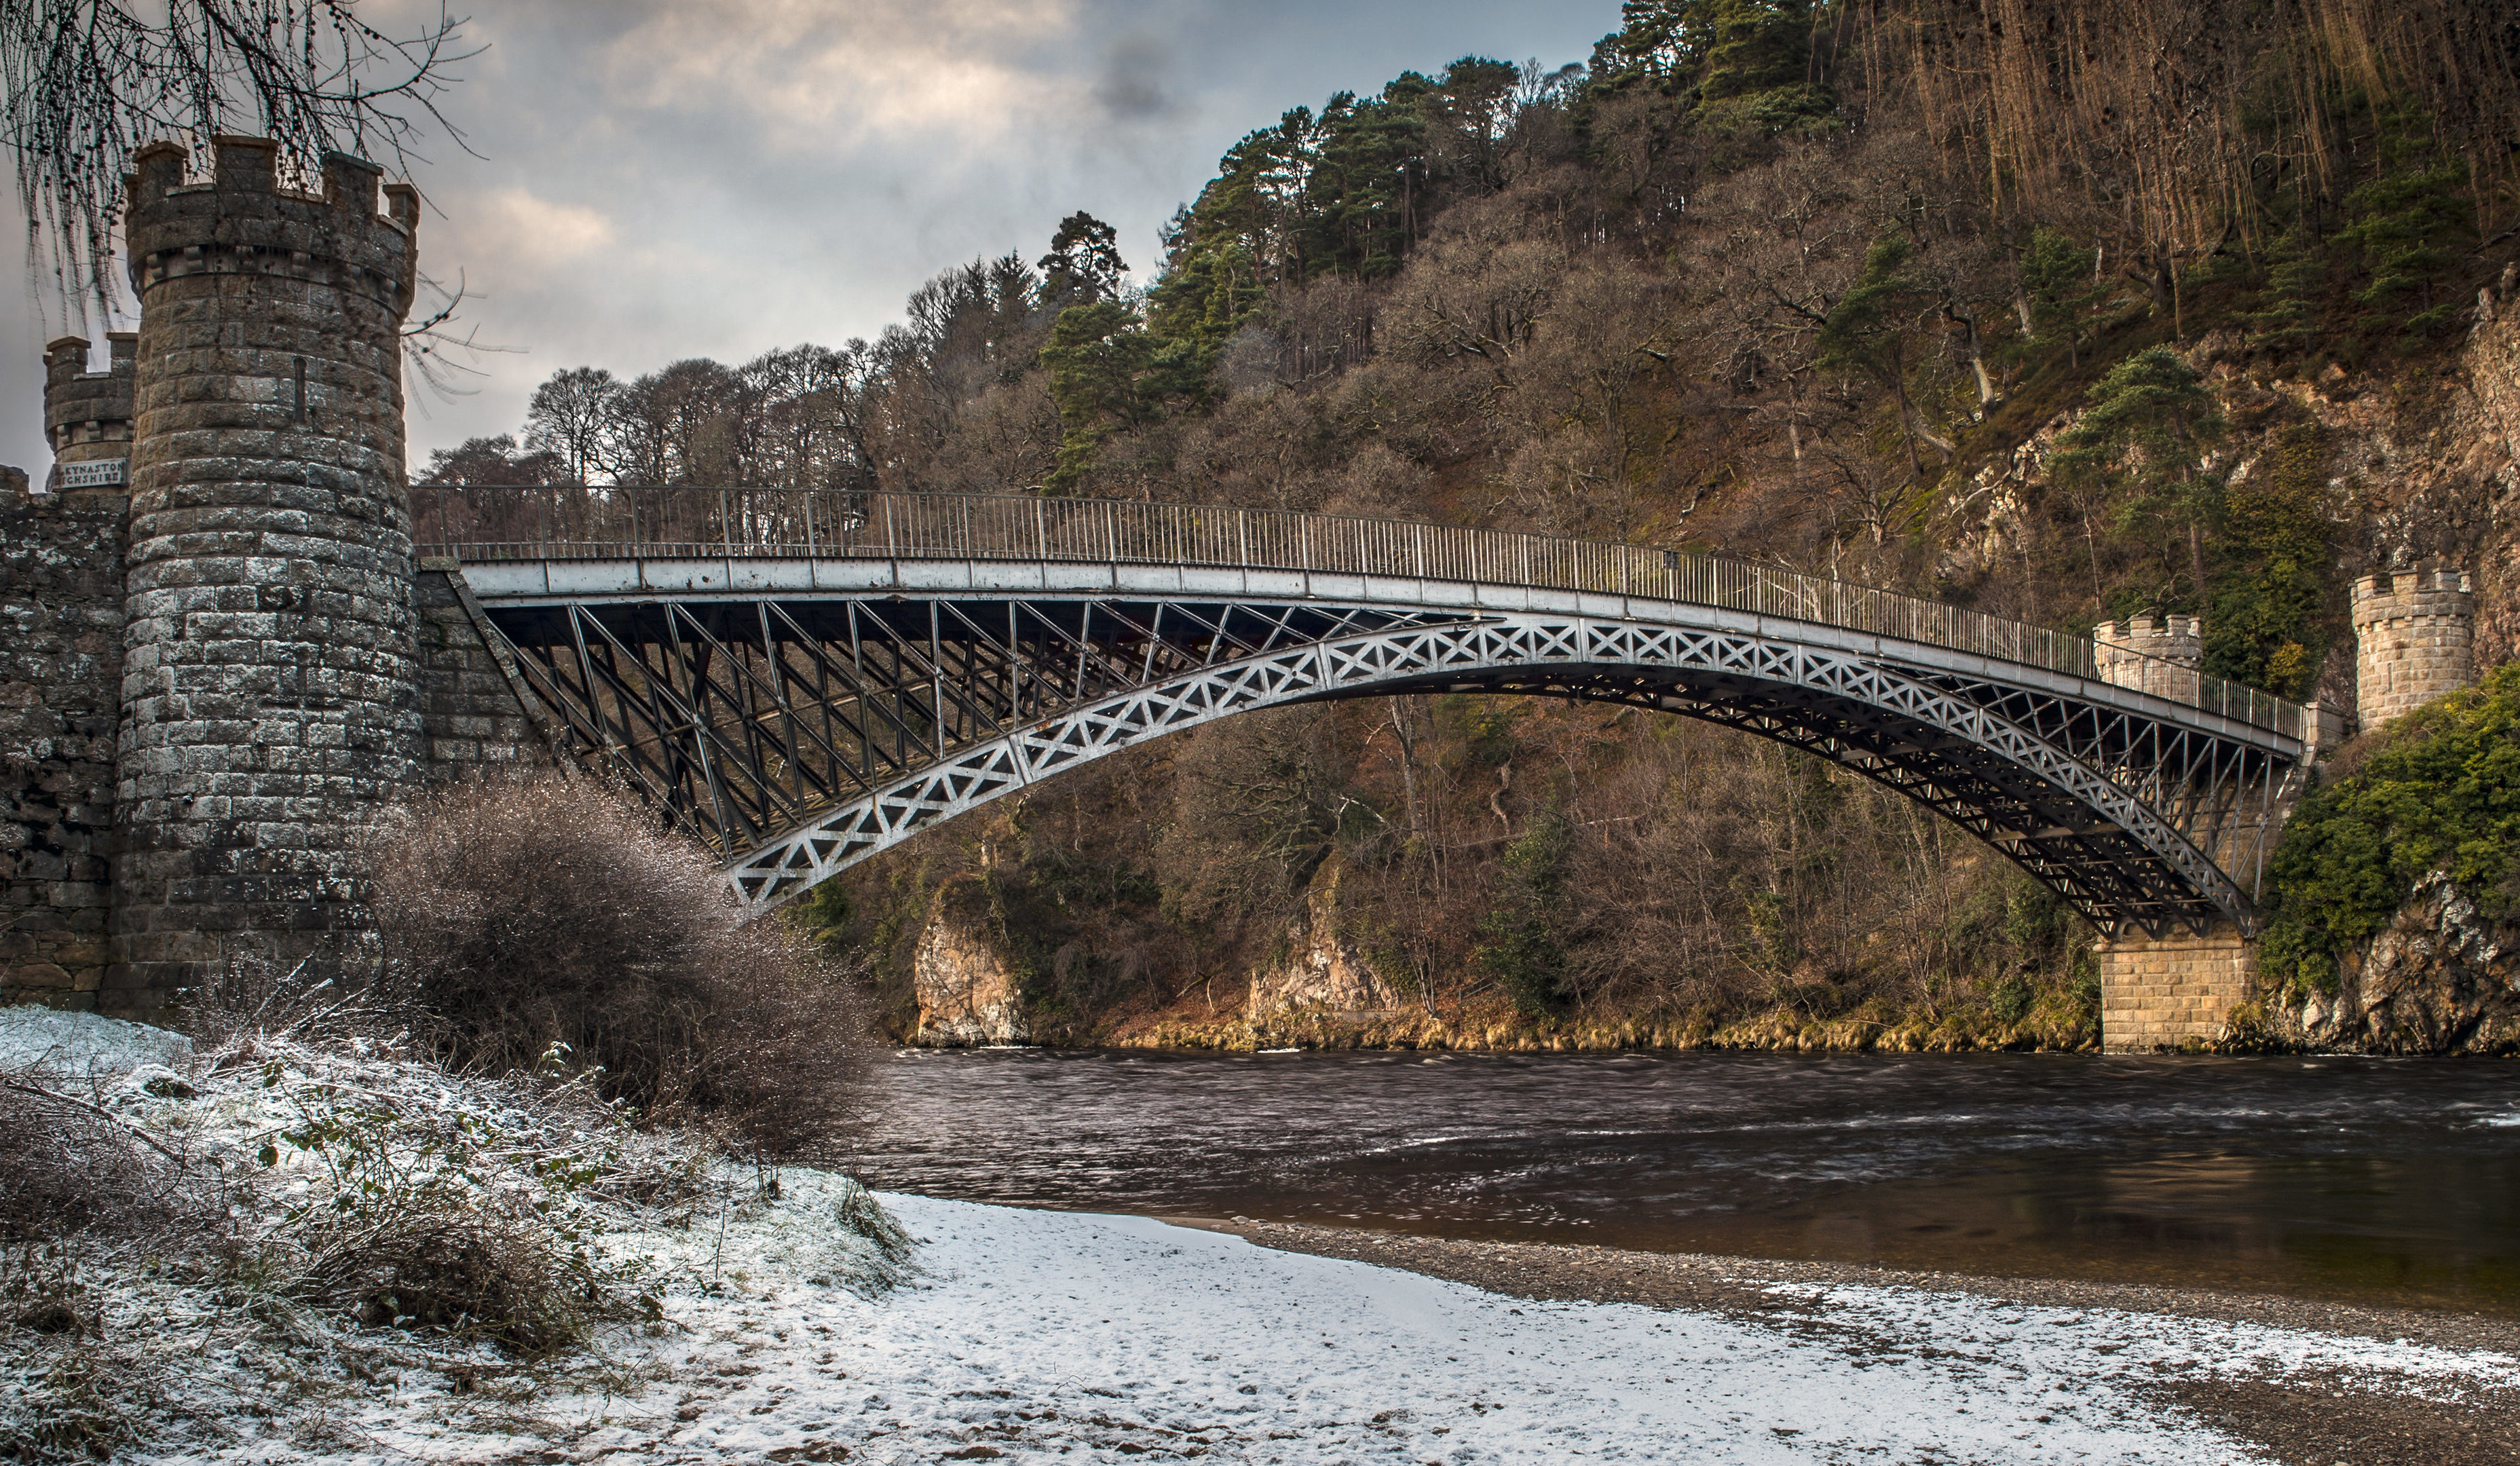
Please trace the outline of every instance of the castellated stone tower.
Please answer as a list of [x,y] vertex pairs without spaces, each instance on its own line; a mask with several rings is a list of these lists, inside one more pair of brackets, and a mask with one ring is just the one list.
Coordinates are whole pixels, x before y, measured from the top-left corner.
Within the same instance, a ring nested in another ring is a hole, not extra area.
[[350,872],[351,842],[413,778],[419,728],[398,329],[414,291],[417,193],[389,186],[379,213],[379,168],[338,154],[325,157],[318,197],[281,189],[271,141],[219,137],[212,183],[186,184],[184,149],[164,142],[139,150],[128,185],[126,240],[141,313],[127,567],[112,959],[99,1007],[150,1011],[229,952],[326,965],[355,957],[369,926]]
[[46,347],[45,427],[59,469],[74,464],[97,465],[94,469],[72,470],[66,485],[59,470],[46,485],[47,493],[69,489],[119,487],[125,483],[133,434],[136,333],[109,333],[109,369],[102,374],[86,371],[90,341],[77,335],[54,340]]
[[2357,641],[2357,707],[2360,730],[2368,732],[2442,695],[2474,685],[2477,672],[2473,642],[2474,600],[2468,574],[2458,569],[2439,567],[2365,576],[2353,584],[2351,612]]
[[2199,694],[2203,644],[2200,617],[2172,614],[2156,619],[2149,615],[2137,615],[2125,623],[2103,622],[2093,629],[2093,652],[2101,678],[2110,684],[2181,700],[2192,700]]

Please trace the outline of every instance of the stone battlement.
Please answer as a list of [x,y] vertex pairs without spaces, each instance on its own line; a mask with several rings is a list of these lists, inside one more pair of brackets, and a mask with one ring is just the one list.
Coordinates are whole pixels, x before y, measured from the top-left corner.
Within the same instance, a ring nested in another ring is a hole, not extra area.
[[365,296],[399,318],[410,305],[416,279],[417,191],[408,185],[385,185],[383,213],[377,209],[382,169],[369,161],[339,154],[324,155],[320,196],[282,189],[277,178],[278,146],[269,139],[221,135],[213,140],[215,177],[205,185],[185,183],[187,150],[163,140],[139,149],[126,183],[125,230],[134,290],[143,296],[164,280],[202,274],[294,279]]
[[66,336],[50,342],[46,348],[45,423],[47,438],[59,463],[72,463],[127,458],[133,436],[135,363],[138,338],[137,333],[112,333],[108,335],[110,358],[108,371],[94,374],[85,370],[91,342],[83,336]]
[[2203,646],[2201,617],[2174,613],[2158,618],[2148,614],[2136,616],[2123,623],[2103,622],[2093,629],[2093,655],[2102,681],[2171,698],[2191,700],[2198,696]]
[[2357,641],[2357,706],[2361,730],[2368,732],[2442,695],[2474,685],[2477,673],[2474,644],[2475,599],[2469,575],[2458,567],[2431,566],[2413,570],[2363,576],[2353,584],[2351,614]]
[[2452,613],[2473,614],[2473,589],[2470,576],[2463,568],[2433,566],[2415,570],[2376,573],[2359,578],[2352,586],[2353,619],[2357,626],[2412,615]]

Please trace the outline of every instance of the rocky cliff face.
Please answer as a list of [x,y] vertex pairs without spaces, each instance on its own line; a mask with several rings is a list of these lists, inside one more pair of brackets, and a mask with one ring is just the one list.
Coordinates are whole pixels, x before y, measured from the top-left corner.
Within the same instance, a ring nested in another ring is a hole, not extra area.
[[2299,1005],[2272,1015],[2279,1041],[2297,1046],[2394,1054],[2502,1053],[2520,1051],[2520,921],[2490,919],[2444,875],[2423,881],[2387,929],[2346,959],[2336,995],[2315,995]]
[[2326,429],[2333,452],[2329,466],[2344,511],[2359,518],[2362,555],[2371,568],[2400,568],[2438,557],[2462,564],[2476,575],[2479,661],[2488,667],[2520,654],[2520,271],[2506,266],[2498,289],[2480,290],[2465,347],[2432,379],[2411,376],[2376,378],[2332,368],[2313,381],[2271,381],[2266,387],[2293,398]]
[[1290,919],[1279,948],[1251,975],[1246,1020],[1255,1037],[1300,1028],[1362,1023],[1381,1018],[1402,1006],[1403,999],[1375,968],[1368,954],[1343,927],[1339,889],[1343,866],[1334,859],[1317,873],[1303,903]]
[[[2520,656],[2520,269],[2506,267],[2498,287],[2479,291],[2466,341],[2456,355],[2432,368],[2349,372],[2333,364],[2308,378],[2268,375],[2236,330],[2211,331],[2184,348],[2186,358],[2208,380],[2237,428],[2213,459],[2235,486],[2268,469],[2277,407],[2307,415],[2325,431],[2330,505],[2348,570],[2406,568],[2434,558],[2461,564],[2476,577],[2479,663],[2489,666]],[[2024,518],[2048,476],[2056,438],[2078,421],[2066,411],[2042,425],[2007,458],[1988,465],[1951,504],[1946,573],[1960,579],[2016,559],[2032,533]]]
[[908,1042],[915,1045],[941,1047],[1021,1044],[1031,1040],[1017,974],[994,929],[987,890],[977,877],[964,875],[938,889],[912,959],[919,1017]]

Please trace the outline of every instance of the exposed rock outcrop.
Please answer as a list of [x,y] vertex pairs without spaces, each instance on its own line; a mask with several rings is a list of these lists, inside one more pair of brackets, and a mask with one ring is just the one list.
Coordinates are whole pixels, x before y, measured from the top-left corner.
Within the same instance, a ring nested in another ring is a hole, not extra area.
[[919,1018],[908,1042],[918,1046],[956,1047],[1028,1044],[1031,1036],[1018,974],[997,931],[988,892],[979,877],[966,875],[948,881],[936,893],[914,954],[913,972]]
[[[2506,568],[2520,564],[2520,269],[2506,268],[2498,286],[2480,291],[2463,347],[2421,378],[2380,369],[2351,372],[2333,365],[2300,377],[2263,377],[2233,331],[2207,333],[2184,349],[2240,427],[2209,460],[2241,483],[2272,466],[2264,461],[2281,424],[2268,410],[2287,402],[2324,429],[2332,513],[2346,532],[2348,570],[2398,569],[2442,560],[2476,572],[2478,659],[2486,666],[2520,655],[2520,579]],[[2029,507],[2049,482],[2048,463],[2056,438],[2076,421],[2064,411],[2045,422],[2005,459],[1990,463],[1945,506],[1946,574],[1958,578],[1986,573],[2020,553]]]
[[2443,874],[2423,881],[2388,926],[2360,951],[2347,955],[2336,994],[2316,996],[2273,1016],[2280,1039],[2304,1046],[2397,1054],[2520,1052],[2520,920],[2491,920]]
[[1303,902],[1289,921],[1276,951],[1252,972],[1246,1018],[1255,1038],[1289,1031],[1364,1023],[1381,1018],[1402,1007],[1403,999],[1350,931],[1339,894],[1344,866],[1333,858],[1317,872]]

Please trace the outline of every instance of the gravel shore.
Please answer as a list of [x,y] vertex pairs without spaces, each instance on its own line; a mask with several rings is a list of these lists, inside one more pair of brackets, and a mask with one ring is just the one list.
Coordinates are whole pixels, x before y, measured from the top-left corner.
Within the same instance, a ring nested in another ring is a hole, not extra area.
[[[2302,1299],[2068,1280],[1996,1278],[1832,1264],[1635,1252],[1587,1246],[1479,1242],[1234,1219],[1172,1218],[1174,1224],[1234,1233],[1268,1248],[1356,1261],[1449,1279],[1502,1294],[1541,1300],[1624,1302],[1663,1309],[1711,1311],[1789,1330],[1813,1318],[1807,1295],[1773,1291],[1777,1284],[1861,1285],[1968,1294],[2028,1305],[2179,1315],[2461,1350],[2520,1354],[2520,1321],[2493,1316],[2362,1307]],[[2283,1466],[2383,1466],[2419,1461],[2439,1466],[2513,1466],[2520,1461],[2520,1391],[2472,1391],[2453,1402],[2376,1389],[2343,1376],[2290,1375],[2280,1380],[2177,1379],[2155,1387],[2164,1404],[2191,1410],[2227,1433],[2253,1442]]]

